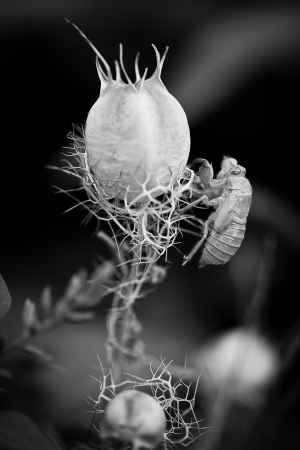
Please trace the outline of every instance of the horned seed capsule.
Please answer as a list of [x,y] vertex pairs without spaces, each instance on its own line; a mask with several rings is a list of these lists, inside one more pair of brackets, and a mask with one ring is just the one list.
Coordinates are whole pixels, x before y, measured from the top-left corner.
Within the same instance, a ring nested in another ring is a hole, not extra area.
[[[113,79],[109,65],[95,47],[77,27],[73,24],[78,31],[86,40],[96,53],[96,66],[101,83],[100,96],[89,112],[85,128],[85,143],[89,166],[105,193],[109,196],[132,201],[137,198],[141,201],[141,194],[145,193],[144,200],[155,198],[164,191],[160,188],[171,187],[183,173],[188,159],[190,147],[190,132],[185,112],[177,100],[168,92],[161,79],[161,72],[167,49],[162,57],[154,45],[157,64],[154,74],[146,80],[147,69],[140,77],[137,59],[135,64],[136,80],[134,84],[129,78],[123,65],[122,46],[120,46],[120,65],[116,60],[116,78]],[[127,82],[122,81],[120,66]],[[104,66],[106,71],[100,66],[100,60]]]

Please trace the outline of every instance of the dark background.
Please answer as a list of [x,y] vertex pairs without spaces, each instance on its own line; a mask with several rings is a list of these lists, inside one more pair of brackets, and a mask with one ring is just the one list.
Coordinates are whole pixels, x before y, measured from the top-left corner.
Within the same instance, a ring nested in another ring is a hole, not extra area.
[[[84,124],[89,110],[98,97],[100,87],[92,49],[60,16],[64,15],[85,33],[111,65],[118,56],[118,44],[123,43],[126,69],[133,79],[135,54],[140,51],[140,68],[149,67],[150,74],[155,66],[155,56],[150,44],[154,43],[162,53],[166,45],[171,46],[161,75],[165,85],[185,109],[191,128],[191,145],[190,162],[197,157],[209,159],[217,173],[223,154],[229,154],[245,167],[254,192],[245,241],[236,256],[226,266],[197,271],[197,257],[185,269],[181,268],[182,255],[174,249],[167,255],[172,264],[164,284],[137,306],[137,313],[143,324],[147,351],[158,356],[162,348],[164,355],[180,364],[207,337],[219,331],[239,325],[254,290],[265,237],[272,236],[276,241],[275,257],[264,321],[272,338],[277,342],[293,324],[299,312],[298,287],[300,247],[299,183],[299,129],[300,9],[296,2],[254,2],[178,0],[126,1],[68,1],[2,0],[0,7],[2,134],[0,192],[1,200],[0,271],[10,290],[13,302],[12,309],[2,323],[9,340],[19,336],[22,304],[27,296],[36,301],[45,284],[50,284],[56,297],[61,294],[71,275],[82,266],[91,271],[99,255],[106,256],[107,251],[95,236],[97,224],[94,220],[82,226],[86,213],[77,209],[64,214],[75,202],[63,194],[55,195],[54,185],[67,189],[76,186],[70,177],[46,168],[47,164],[60,165],[62,147],[68,145],[66,136],[73,123]],[[71,396],[81,395],[86,388],[82,380],[88,371],[88,365],[96,362],[96,350],[101,353],[105,336],[104,319],[108,301],[100,312],[99,325],[69,327],[43,338],[43,344],[55,353],[60,364],[72,367],[75,382]],[[81,413],[80,408],[74,399],[74,409],[71,402],[55,420],[66,430]],[[178,249],[185,255],[196,240],[188,235]],[[62,406],[54,399],[48,413],[42,408],[46,418]],[[55,379],[45,376],[52,392]],[[60,381],[64,387],[70,381]]]

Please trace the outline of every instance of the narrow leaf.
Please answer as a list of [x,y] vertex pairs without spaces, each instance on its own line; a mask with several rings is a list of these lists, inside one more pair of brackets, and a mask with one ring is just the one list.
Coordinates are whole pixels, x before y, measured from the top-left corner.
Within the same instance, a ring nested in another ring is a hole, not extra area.
[[44,288],[41,294],[40,303],[40,305],[45,317],[47,317],[51,316],[52,308],[52,301],[51,288],[48,286]]
[[75,295],[79,293],[80,291],[84,286],[86,282],[87,274],[85,270],[81,270],[76,274],[74,274],[70,280],[65,293],[65,297],[68,299],[73,299]]
[[112,276],[115,270],[115,268],[109,261],[105,261],[102,265],[98,266],[92,275],[92,280],[87,281],[84,292],[80,295],[76,295],[74,298],[73,305],[74,308],[87,309],[95,306],[101,302],[103,294],[106,290],[103,284],[108,281]]
[[19,348],[32,356],[36,357],[43,360],[43,361],[48,362],[52,361],[53,357],[47,353],[41,348],[37,346],[29,344],[24,344]]
[[22,320],[24,327],[25,330],[30,331],[34,330],[36,325],[38,324],[38,320],[36,314],[36,305],[30,299],[26,299],[23,310],[22,316]]
[[7,313],[10,308],[11,304],[11,297],[9,293],[8,289],[5,282],[3,278],[0,273],[0,319],[4,317]]
[[94,319],[95,315],[93,312],[74,312],[72,311],[67,314],[64,319],[67,322],[74,322],[79,323],[88,321]]

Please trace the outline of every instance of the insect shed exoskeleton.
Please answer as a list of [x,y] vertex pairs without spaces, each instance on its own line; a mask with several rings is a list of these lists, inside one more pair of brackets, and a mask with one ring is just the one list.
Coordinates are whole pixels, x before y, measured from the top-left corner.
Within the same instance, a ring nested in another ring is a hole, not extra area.
[[200,247],[203,243],[204,246],[199,264],[200,268],[210,265],[216,265],[225,264],[236,252],[240,246],[244,238],[247,219],[251,204],[252,194],[252,189],[249,181],[245,176],[246,172],[245,168],[237,164],[236,165],[228,164],[225,167],[226,159],[224,159],[222,166],[222,176],[217,180],[212,180],[210,184],[212,192],[221,190],[221,195],[210,200],[206,195],[202,195],[202,201],[208,206],[216,208],[215,212],[211,214],[205,223],[202,237],[188,256],[184,257],[184,265],[189,261]]

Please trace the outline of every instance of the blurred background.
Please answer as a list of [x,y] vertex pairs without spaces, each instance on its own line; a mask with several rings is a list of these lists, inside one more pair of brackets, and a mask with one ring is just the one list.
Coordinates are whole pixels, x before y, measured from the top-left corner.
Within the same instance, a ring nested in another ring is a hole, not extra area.
[[[261,265],[268,260],[269,276],[266,286],[266,299],[260,320],[263,328],[274,345],[278,345],[299,319],[298,272],[300,252],[299,174],[299,135],[300,9],[298,2],[284,1],[155,0],[149,1],[119,0],[2,0],[0,7],[2,137],[0,191],[1,200],[0,271],[12,295],[12,308],[0,325],[9,341],[17,337],[21,329],[21,312],[26,296],[36,301],[45,286],[50,284],[56,299],[62,294],[71,275],[82,267],[92,271],[100,257],[109,257],[108,251],[96,237],[97,222],[93,220],[85,224],[86,212],[77,208],[65,214],[76,202],[62,194],[55,194],[55,185],[65,189],[76,187],[75,181],[66,175],[47,169],[45,165],[61,165],[63,147],[69,145],[66,136],[73,123],[84,125],[89,110],[98,97],[100,86],[92,49],[60,16],[65,16],[79,27],[95,45],[111,66],[118,57],[120,41],[124,46],[124,62],[129,75],[134,79],[134,58],[139,51],[141,72],[148,66],[150,73],[156,68],[152,42],[162,53],[166,45],[170,47],[162,75],[163,83],[185,109],[191,129],[191,145],[190,162],[197,157],[208,159],[217,173],[223,155],[230,155],[246,168],[248,177],[253,187],[253,201],[243,246],[225,267],[212,267],[198,272],[197,257],[185,268],[181,268],[182,254],[187,254],[196,241],[195,237],[186,235],[179,246],[168,253],[168,277],[157,290],[138,302],[136,312],[143,325],[142,339],[146,342],[146,353],[164,356],[181,365],[207,338],[242,324],[248,305],[256,290]],[[21,356],[8,362],[13,368],[14,378],[7,387],[10,392],[3,404],[29,413],[33,418],[53,423],[66,440],[82,436],[86,408],[84,392],[97,392],[98,386],[86,378],[97,363],[96,352],[103,355],[106,332],[104,321],[110,302],[106,299],[99,309],[97,321],[87,325],[66,326],[36,340],[54,355],[56,363],[68,370],[57,371],[43,368]],[[294,427],[300,417],[290,408],[279,421],[281,427],[286,426],[285,441],[277,440],[274,448],[299,448],[300,439]],[[297,368],[293,367],[292,384],[297,390]],[[201,437],[197,444],[201,449]]]

